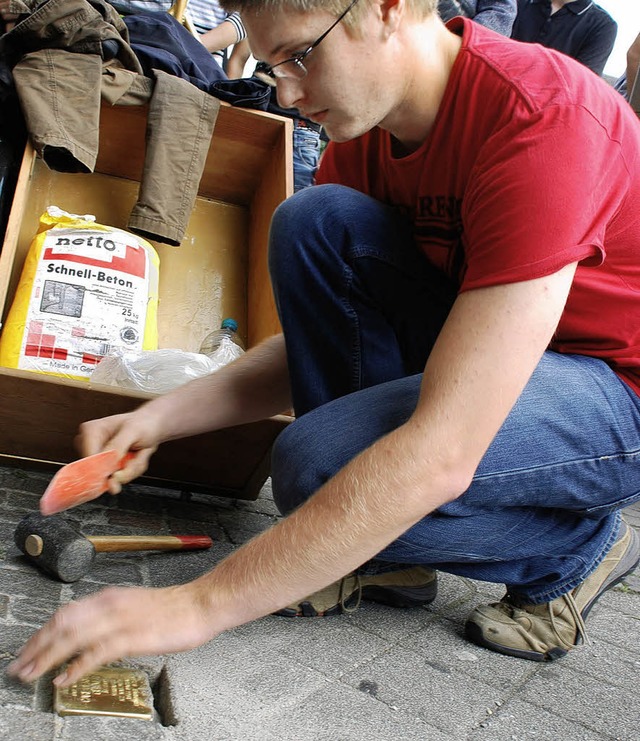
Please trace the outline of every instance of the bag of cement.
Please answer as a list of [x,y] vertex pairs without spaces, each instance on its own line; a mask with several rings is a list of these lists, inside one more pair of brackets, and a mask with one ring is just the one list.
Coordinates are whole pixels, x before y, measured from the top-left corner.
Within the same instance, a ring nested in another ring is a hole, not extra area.
[[0,339],[0,365],[72,378],[87,380],[102,357],[115,349],[150,350],[158,348],[157,319],[159,257],[147,240],[120,229],[95,223],[95,216],[70,214],[52,205],[41,217],[38,232],[31,245],[13,303]]

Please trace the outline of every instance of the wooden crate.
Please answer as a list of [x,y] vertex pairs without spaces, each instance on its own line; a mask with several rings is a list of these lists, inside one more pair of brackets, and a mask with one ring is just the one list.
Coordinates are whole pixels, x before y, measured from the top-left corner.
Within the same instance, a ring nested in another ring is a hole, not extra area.
[[[221,318],[230,315],[238,321],[239,331],[248,348],[280,330],[269,281],[266,255],[269,224],[274,208],[292,192],[292,121],[265,113],[221,105],[197,199],[183,243],[178,248],[153,242],[160,256],[159,346],[196,351],[206,332],[219,326]],[[145,150],[146,107],[103,107],[101,112],[100,151],[94,174],[61,174],[48,169],[27,143],[0,258],[0,313],[5,321],[40,214],[51,204],[70,212],[95,214],[98,222],[126,229],[127,220],[137,197]],[[73,443],[80,421],[132,410],[150,395],[0,367],[0,464],[54,467],[78,458]],[[154,456],[144,483],[196,491],[208,491],[243,498],[255,498],[268,473],[269,451],[276,436],[290,419],[283,416],[163,444]]]

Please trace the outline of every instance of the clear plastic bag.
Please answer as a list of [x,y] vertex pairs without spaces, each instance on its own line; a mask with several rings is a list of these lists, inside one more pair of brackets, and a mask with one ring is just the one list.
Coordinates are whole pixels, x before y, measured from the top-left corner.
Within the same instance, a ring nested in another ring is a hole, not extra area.
[[105,356],[97,365],[90,378],[91,383],[107,385],[161,394],[169,391],[189,381],[216,371],[239,357],[244,351],[230,339],[224,338],[216,352],[210,356],[174,349],[163,349],[152,351],[131,352],[120,350]]

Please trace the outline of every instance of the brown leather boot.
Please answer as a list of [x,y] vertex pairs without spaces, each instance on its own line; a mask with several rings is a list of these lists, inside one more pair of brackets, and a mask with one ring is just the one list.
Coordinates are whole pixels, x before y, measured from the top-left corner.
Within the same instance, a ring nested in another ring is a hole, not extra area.
[[352,612],[358,609],[361,600],[369,600],[397,607],[416,607],[430,603],[435,599],[437,592],[437,573],[432,569],[421,566],[412,566],[371,576],[349,574],[338,581],[302,600],[274,613],[286,617],[313,617]]
[[623,521],[618,539],[595,571],[570,592],[550,602],[541,604],[528,604],[508,593],[500,602],[478,607],[471,614],[465,627],[467,637],[477,644],[501,653],[521,658],[539,661],[554,660],[562,657],[575,646],[588,640],[584,622],[590,610],[599,597],[637,567],[640,560],[640,539],[637,533]]

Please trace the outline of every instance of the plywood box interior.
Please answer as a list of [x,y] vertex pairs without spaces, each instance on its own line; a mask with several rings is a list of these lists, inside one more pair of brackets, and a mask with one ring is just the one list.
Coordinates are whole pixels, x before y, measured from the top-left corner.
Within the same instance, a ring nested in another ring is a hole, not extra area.
[[[270,219],[276,206],[292,192],[291,122],[281,117],[222,105],[219,114],[195,205],[183,243],[178,247],[152,242],[160,255],[159,347],[197,351],[203,337],[228,316],[237,319],[242,340],[249,347],[280,331],[267,271],[267,242]],[[144,161],[146,109],[141,107],[103,107],[101,115],[100,150],[94,174],[63,174],[49,170],[27,144],[0,259],[0,309],[5,320],[41,213],[52,204],[75,214],[94,214],[98,222],[126,229],[128,217],[136,201]],[[72,443],[80,421],[133,409],[149,395],[0,367],[0,394],[3,423],[0,427],[0,462],[60,465],[78,457]],[[285,416],[165,444],[154,456],[145,482],[171,487],[220,493],[246,498],[255,497],[267,475],[269,451],[275,436],[289,420]]]

